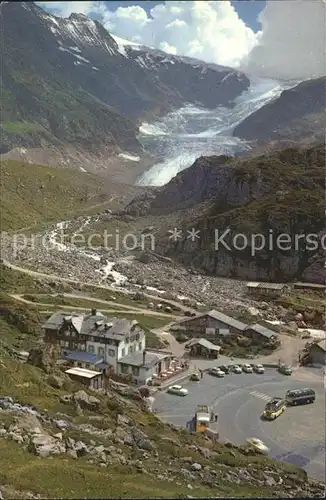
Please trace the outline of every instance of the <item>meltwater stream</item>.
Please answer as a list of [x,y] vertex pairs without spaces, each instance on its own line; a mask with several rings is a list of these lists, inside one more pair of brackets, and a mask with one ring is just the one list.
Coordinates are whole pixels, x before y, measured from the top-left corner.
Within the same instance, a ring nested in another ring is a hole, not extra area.
[[231,135],[236,125],[252,113],[273,99],[279,96],[282,91],[295,85],[281,83],[274,80],[259,79],[252,83],[250,89],[237,98],[235,105],[232,109],[220,107],[214,110],[209,110],[192,106],[187,106],[171,113],[159,120],[151,124],[144,122],[140,128],[139,140],[143,145],[157,160],[156,164],[139,178],[137,184],[142,185],[162,186],[178,173],[191,165],[199,156],[217,154],[234,154],[250,150],[250,146],[244,141]]

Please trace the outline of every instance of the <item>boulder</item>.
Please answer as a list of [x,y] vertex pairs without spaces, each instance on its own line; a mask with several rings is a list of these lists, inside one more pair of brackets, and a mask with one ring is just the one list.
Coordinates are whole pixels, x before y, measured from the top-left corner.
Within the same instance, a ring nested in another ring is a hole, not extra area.
[[73,394],[73,400],[79,405],[81,409],[85,409],[93,411],[95,411],[99,409],[101,404],[101,401],[97,398],[93,396],[88,395],[84,390],[81,390]]
[[63,378],[53,374],[50,374],[47,379],[47,383],[52,387],[57,388],[62,388],[64,384],[65,380]]
[[44,433],[39,433],[41,434],[36,434],[31,437],[28,446],[28,451],[43,458],[45,458],[51,455],[65,453],[66,450],[65,445],[48,434]]
[[248,307],[247,312],[252,316],[257,317],[255,316],[260,316],[260,312],[257,308],[253,307]]

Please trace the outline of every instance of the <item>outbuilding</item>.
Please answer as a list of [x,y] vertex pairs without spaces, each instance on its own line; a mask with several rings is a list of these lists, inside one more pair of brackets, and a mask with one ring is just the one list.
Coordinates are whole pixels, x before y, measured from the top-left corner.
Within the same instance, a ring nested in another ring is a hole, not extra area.
[[257,297],[268,297],[275,298],[279,297],[288,292],[289,288],[286,284],[279,283],[259,282],[248,282],[246,285],[247,293],[252,296]]
[[77,382],[81,383],[91,389],[97,390],[104,388],[104,373],[96,371],[78,367],[72,367],[64,372],[73,380]]
[[326,339],[325,339],[321,341],[320,342],[311,344],[309,350],[309,359],[312,365],[320,366],[320,365],[324,366],[326,363]]
[[251,339],[253,343],[261,344],[264,343],[272,343],[276,342],[278,338],[277,333],[260,324],[256,323],[247,327],[243,334],[247,337]]
[[218,358],[221,347],[203,338],[193,339],[189,342],[185,346],[188,351],[189,349],[189,357],[193,357]]

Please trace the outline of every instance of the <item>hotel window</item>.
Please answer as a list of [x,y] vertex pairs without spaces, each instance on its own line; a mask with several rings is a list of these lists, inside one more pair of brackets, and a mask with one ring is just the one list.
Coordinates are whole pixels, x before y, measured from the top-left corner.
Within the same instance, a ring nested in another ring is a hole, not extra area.
[[105,352],[103,347],[98,347],[98,355],[100,356],[104,356],[104,354]]
[[60,341],[60,347],[65,347],[65,341],[61,340]]
[[65,341],[65,347],[68,348],[69,348],[69,341]]
[[82,343],[84,344],[81,344],[81,350],[84,351],[86,350],[86,344]]
[[89,353],[92,353],[93,355],[94,351],[94,346],[92,345],[88,345],[87,349]]
[[108,356],[113,357],[115,356],[115,351],[111,349],[109,349],[108,352]]
[[74,337],[76,336],[76,333],[73,329],[71,332],[71,336]]
[[69,330],[65,330],[64,334],[66,335],[64,336],[70,336],[70,331]]
[[139,342],[139,351],[142,351],[142,342]]
[[121,352],[121,356],[124,357],[125,355],[125,348],[122,348]]
[[133,346],[129,346],[129,354],[132,354],[133,352]]
[[132,371],[133,375],[138,376],[139,376],[139,367],[132,367]]
[[121,373],[125,374],[129,372],[129,365],[122,364],[121,367]]
[[135,337],[136,341],[139,341],[140,335],[138,334],[137,333]]

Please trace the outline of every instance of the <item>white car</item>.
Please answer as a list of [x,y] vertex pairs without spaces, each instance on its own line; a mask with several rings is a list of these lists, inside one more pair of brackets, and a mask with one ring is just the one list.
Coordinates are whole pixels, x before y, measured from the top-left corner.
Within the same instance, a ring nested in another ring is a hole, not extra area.
[[211,368],[209,372],[211,375],[221,378],[225,377],[225,373],[221,369],[217,367],[218,368]]
[[251,373],[253,372],[252,368],[250,364],[244,364],[242,368],[243,372],[247,373]]
[[242,373],[242,369],[241,367],[237,365],[233,365],[233,371],[235,374],[239,374]]
[[168,388],[167,392],[170,394],[182,396],[186,396],[188,394],[188,390],[179,385],[173,385]]
[[254,365],[254,372],[260,374],[264,374],[265,370],[264,371],[264,366],[261,364],[256,364],[258,365]]
[[247,443],[261,453],[266,455],[267,454],[268,454],[270,450],[269,449],[260,439],[252,437],[254,438],[251,438],[247,439]]

